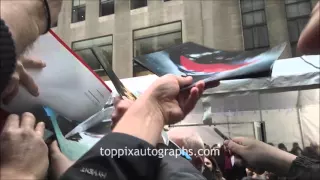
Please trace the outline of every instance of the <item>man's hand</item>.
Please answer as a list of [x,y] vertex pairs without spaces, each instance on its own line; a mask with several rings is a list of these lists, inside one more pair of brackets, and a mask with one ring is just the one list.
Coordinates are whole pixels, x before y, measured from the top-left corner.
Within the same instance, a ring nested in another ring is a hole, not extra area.
[[299,51],[305,54],[319,54],[320,52],[320,33],[319,28],[320,30],[320,2],[318,2],[312,12],[311,17],[308,23],[302,32],[299,39],[298,44],[297,46]]
[[[113,101],[114,106],[114,110],[112,114],[112,125],[111,129],[113,129],[115,126],[120,120],[129,108],[133,105],[134,101],[131,100],[125,97],[123,97],[123,99],[118,96],[114,98],[114,103]],[[159,143],[164,143],[163,140],[162,136],[160,136],[158,142]]]
[[189,90],[187,90],[180,92],[180,88],[190,85],[192,82],[192,77],[182,77],[171,75],[166,75],[161,77],[154,82],[147,90],[142,96],[146,97],[151,103],[156,105],[161,112],[164,118],[165,124],[173,124],[178,122],[182,120],[195,106],[198,100],[201,96],[204,90],[205,85],[203,81],[199,81],[196,85]]
[[19,89],[19,84],[21,84],[30,94],[34,96],[38,96],[39,94],[38,87],[31,76],[30,76],[26,70],[27,69],[35,68],[38,69],[44,68],[46,65],[43,61],[39,60],[27,59],[29,58],[21,57],[17,62],[16,70],[13,74],[11,79],[8,85],[4,91],[1,96],[2,99],[4,104],[8,104],[17,94]]
[[57,141],[54,141],[50,146],[50,157],[51,165],[50,163],[51,169],[51,178],[55,179],[53,180],[58,180],[67,170],[70,167],[74,164],[74,162],[68,159],[60,150],[58,146]]
[[115,97],[113,104],[114,104],[114,108],[115,108],[112,114],[112,118],[113,128],[116,125],[125,113],[134,102],[124,97],[122,99],[119,97]]
[[43,139],[45,125],[42,121],[35,126],[36,121],[34,116],[30,113],[24,113],[21,118],[21,123],[18,115],[10,115],[7,119],[6,123],[2,132],[0,136],[0,171],[1,169],[0,175],[1,179],[44,179],[48,168],[48,149]]
[[[184,115],[182,115],[183,117],[191,111],[194,107],[198,99],[202,94],[204,89],[204,83],[199,81],[191,91],[185,91],[178,95],[176,95],[174,95],[179,93],[180,88],[181,87],[174,83],[176,83],[180,80],[184,83],[190,83],[185,81],[190,81],[190,77],[186,79],[177,77],[170,75],[166,76],[164,76],[164,78],[159,82],[157,82],[150,87],[153,90],[149,90],[153,92],[155,97],[156,95],[156,99],[160,99],[163,98],[163,102],[171,104],[170,102],[166,101],[167,100],[165,96],[169,96],[168,97],[172,96],[174,101],[178,101],[176,102],[179,103],[179,106],[183,107],[183,111]],[[134,102],[130,100],[125,97],[124,96],[122,100],[119,96],[114,99],[114,105],[115,109],[112,115],[112,122],[115,124],[121,119],[124,114]],[[217,82],[215,83],[214,83],[212,87],[216,87],[219,83]],[[178,108],[177,112],[181,114],[181,112]],[[162,82],[168,81],[166,80],[169,80],[167,84]],[[158,89],[154,92],[153,89]],[[178,99],[173,98],[177,96]],[[169,82],[173,80],[173,83]],[[173,79],[178,78],[175,80]]]
[[123,133],[131,135],[144,140],[155,146],[159,142],[159,138],[165,124],[172,124],[182,120],[194,107],[204,90],[204,82],[199,82],[192,88],[183,92],[179,92],[181,88],[192,83],[192,77],[179,77],[172,75],[167,75],[157,79],[132,105],[117,124],[117,125],[113,130],[113,132]]
[[249,168],[257,173],[261,174],[266,170],[270,172],[273,172],[279,175],[285,175],[289,170],[291,166],[292,162],[296,157],[296,156],[276,148],[260,141],[253,139],[245,138],[239,137],[241,138],[235,138],[232,140],[228,140],[223,143],[236,157],[240,157],[242,161],[242,164],[246,165]]

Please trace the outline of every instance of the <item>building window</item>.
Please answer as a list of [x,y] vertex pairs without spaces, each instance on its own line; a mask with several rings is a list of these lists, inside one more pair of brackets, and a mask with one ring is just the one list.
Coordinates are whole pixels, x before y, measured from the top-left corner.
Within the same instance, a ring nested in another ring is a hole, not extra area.
[[100,0],[100,13],[99,15],[100,17],[103,16],[114,14],[114,0]]
[[87,0],[73,0],[72,5],[72,23],[83,21],[85,20],[85,1]]
[[243,24],[243,34],[244,40],[245,50],[264,49],[269,47],[269,43],[268,30],[266,21],[265,8],[264,0],[241,0],[242,26]]
[[112,58],[113,48],[112,44],[113,40],[113,38],[110,34],[110,36],[101,37],[92,39],[85,40],[74,42],[72,44],[72,48],[79,56],[83,58],[83,59],[98,75],[102,76],[106,76],[106,74],[103,69],[100,63],[96,58],[93,53],[92,51],[92,47],[95,46],[100,47],[103,51],[105,55],[106,59],[112,67]]
[[304,27],[305,27],[309,20],[309,16],[312,10],[312,6],[310,0],[285,0],[286,10],[287,19],[288,23],[288,27],[290,42],[291,44],[292,54],[294,57],[303,55],[296,51],[296,49],[298,40],[301,33]]
[[134,9],[145,7],[147,6],[147,0],[130,0],[131,10]]
[[[151,53],[165,49],[175,45],[183,43],[182,42],[182,26],[181,21],[177,22],[161,25],[153,27],[146,28],[133,31],[133,48],[134,56],[140,56],[142,55]],[[134,77],[149,74],[151,73],[140,66],[136,64],[135,63],[133,68],[134,76]]]

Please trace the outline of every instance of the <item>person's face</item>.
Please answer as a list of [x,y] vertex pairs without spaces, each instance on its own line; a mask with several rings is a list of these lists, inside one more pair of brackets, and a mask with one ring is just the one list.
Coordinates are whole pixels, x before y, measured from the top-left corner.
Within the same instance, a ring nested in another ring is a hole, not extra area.
[[211,162],[208,158],[204,158],[204,165],[209,169],[210,169],[211,172],[213,168],[213,166]]

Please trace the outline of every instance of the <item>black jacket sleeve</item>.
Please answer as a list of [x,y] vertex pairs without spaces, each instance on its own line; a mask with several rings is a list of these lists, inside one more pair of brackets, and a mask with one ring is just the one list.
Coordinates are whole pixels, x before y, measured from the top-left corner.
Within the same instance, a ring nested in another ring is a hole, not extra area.
[[150,144],[142,140],[135,137],[119,133],[110,133],[103,138],[71,167],[67,171],[61,178],[63,180],[70,180],[74,179],[79,180],[98,180],[102,179],[111,180],[148,180],[152,180],[156,179],[160,163],[160,159],[155,152],[156,149]]
[[7,27],[5,23],[1,18],[0,20],[0,93],[1,95],[3,91],[7,85],[13,72],[14,72],[16,63],[16,55],[14,41],[8,27]]
[[311,159],[303,156],[299,157],[297,157],[293,162],[289,171],[288,176],[287,174],[287,179],[292,180],[319,180],[320,178],[320,161],[318,160]]

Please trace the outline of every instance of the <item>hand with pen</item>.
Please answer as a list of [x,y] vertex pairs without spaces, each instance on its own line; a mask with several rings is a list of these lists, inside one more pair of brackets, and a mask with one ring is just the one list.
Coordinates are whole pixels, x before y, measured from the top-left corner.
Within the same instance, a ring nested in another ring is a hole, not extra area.
[[182,120],[188,114],[189,114],[194,107],[204,91],[205,85],[203,81],[200,81],[195,84],[195,86],[190,89],[181,92],[180,89],[189,85],[192,83],[192,76],[184,77],[177,76],[171,75],[165,75],[157,80],[146,90],[142,96],[148,97],[149,101],[151,101],[157,108],[162,115],[164,120],[165,125],[168,124],[173,124],[178,122]]
[[[149,87],[155,96],[156,95],[159,101],[167,100],[172,99],[165,96],[173,96],[170,94],[179,94],[177,97],[176,102],[173,103],[173,105],[167,104],[170,106],[163,106],[175,112],[172,114],[179,116],[178,121],[182,120],[194,107],[197,101],[203,93],[205,87],[204,82],[201,81],[195,84],[194,88],[180,92],[176,82],[169,82],[172,81],[177,81],[177,77],[182,85],[179,86],[183,87],[184,84],[188,84],[192,81],[192,77],[179,77],[171,75],[167,75],[162,77],[161,81],[155,83],[154,86],[160,86],[158,87]],[[115,125],[119,121],[126,111],[135,101],[129,99],[125,97],[120,98],[119,96],[114,99],[114,104],[115,110],[112,115],[112,121]],[[169,107],[174,107],[177,103],[181,109],[184,113],[180,112],[174,108],[170,109]],[[210,88],[219,85],[219,82],[213,82],[210,86]],[[173,121],[169,123],[174,123],[178,120]]]
[[[167,75],[158,81],[155,82],[154,87],[150,87],[148,91],[152,93],[149,98],[157,98],[154,101],[156,105],[164,111],[172,111],[171,115],[169,124],[174,123],[183,119],[185,115],[189,113],[194,107],[197,101],[201,95],[204,89],[204,83],[202,82],[197,83],[194,88],[189,91],[183,92],[178,95],[177,99],[170,96],[174,96],[179,93],[180,87],[178,86],[179,82],[181,87],[185,84],[191,83],[192,79],[191,77],[179,77],[171,75]],[[119,121],[124,114],[134,102],[124,97],[121,99],[120,97],[116,97],[114,101],[115,110],[112,115],[112,121],[115,125]],[[175,99],[173,103],[172,99]]]
[[[115,97],[114,100],[113,104],[114,106],[114,110],[112,114],[112,125],[111,129],[113,129],[120,120],[122,117],[131,106],[133,105],[134,101],[131,100],[126,98],[126,97],[121,98],[118,96],[119,97]],[[164,143],[162,138],[160,135],[158,142],[159,143]]]
[[114,110],[112,114],[112,130],[119,121],[125,113],[130,107],[134,102],[135,101],[130,100],[125,97],[121,98],[119,97],[115,97],[113,103],[115,109]]
[[[128,109],[117,123],[112,132],[125,133],[137,137],[146,141],[153,145],[156,145],[164,125],[173,124],[183,120],[186,115],[194,108],[198,100],[201,96],[204,90],[204,82],[202,81],[195,84],[195,86],[187,90],[181,91],[181,88],[192,84],[192,77],[182,77],[171,75],[166,75],[157,79]],[[115,113],[112,117],[116,117]]]
[[[197,101],[200,97],[204,89],[204,82],[198,82],[193,88],[188,91],[180,92],[180,88],[191,83],[193,78],[189,77],[180,77],[172,75],[167,75],[160,78],[151,85],[142,96],[147,97],[145,103],[146,109],[149,103],[150,107],[154,107],[152,111],[159,112],[161,117],[169,120],[166,120],[165,124],[172,124],[177,122],[183,119],[194,107]],[[113,128],[120,120],[129,108],[134,105],[135,102],[124,97],[121,99],[120,97],[116,97],[114,101],[115,110],[112,115]]]
[[281,150],[277,148],[260,141],[253,139],[241,137],[238,137],[231,140],[227,140],[223,143],[229,151],[237,158],[240,158],[241,164],[244,165],[254,172],[261,174],[265,171],[276,173],[278,175],[285,175],[288,173],[292,163],[296,156]]

